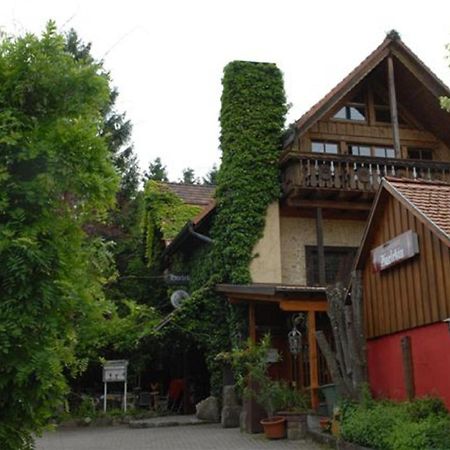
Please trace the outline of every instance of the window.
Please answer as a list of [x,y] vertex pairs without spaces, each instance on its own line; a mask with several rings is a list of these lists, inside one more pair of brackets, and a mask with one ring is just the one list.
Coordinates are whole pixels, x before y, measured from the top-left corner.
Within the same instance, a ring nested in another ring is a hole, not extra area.
[[366,104],[364,92],[361,90],[356,94],[354,95],[348,103],[343,106],[334,114],[333,118],[336,119],[354,121],[366,121]]
[[349,145],[349,154],[357,156],[370,156],[372,155],[371,148],[370,146],[357,144],[351,144],[353,145]]
[[355,104],[355,105],[350,104],[343,107],[337,111],[333,118],[338,119],[348,120],[355,121],[365,121],[366,119],[365,105],[359,105]]
[[[356,255],[357,249],[356,247],[333,247],[324,247],[325,265],[325,280],[327,285],[339,282],[348,283],[354,259]],[[319,275],[318,254],[316,246],[305,246],[306,257],[307,279],[308,286],[320,285],[319,280]]]
[[374,157],[387,158],[394,158],[395,156],[395,151],[393,148],[389,147],[374,147],[373,150],[373,155]]
[[368,156],[384,158],[395,158],[395,150],[391,147],[377,146],[373,146],[366,144],[350,144],[348,147],[348,153],[352,155],[359,156]]
[[[376,93],[374,93],[374,100],[375,120],[376,122],[385,123],[391,123],[391,114],[389,104],[387,100]],[[398,116],[398,124],[406,125],[407,123],[399,113]]]
[[338,154],[338,149],[339,147],[337,143],[332,142],[312,141],[311,146],[311,151],[315,153],[323,153],[334,154]]
[[432,160],[433,158],[432,150],[428,149],[416,148],[408,148],[408,158],[412,159],[427,160]]

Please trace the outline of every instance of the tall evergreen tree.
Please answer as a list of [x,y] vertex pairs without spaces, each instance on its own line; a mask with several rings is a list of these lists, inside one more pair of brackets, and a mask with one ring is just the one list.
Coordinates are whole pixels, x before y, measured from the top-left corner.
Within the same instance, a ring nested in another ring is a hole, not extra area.
[[179,181],[182,183],[187,184],[194,184],[198,183],[198,179],[195,177],[195,173],[193,168],[188,167],[182,170],[182,177]]
[[214,164],[211,169],[207,172],[206,176],[202,178],[202,184],[207,185],[216,185],[217,183],[217,178],[219,170],[216,164]]
[[144,176],[143,179],[144,183],[150,180],[164,182],[168,182],[168,178],[166,166],[163,165],[160,157],[156,157],[154,161],[149,163],[148,170],[144,172]]

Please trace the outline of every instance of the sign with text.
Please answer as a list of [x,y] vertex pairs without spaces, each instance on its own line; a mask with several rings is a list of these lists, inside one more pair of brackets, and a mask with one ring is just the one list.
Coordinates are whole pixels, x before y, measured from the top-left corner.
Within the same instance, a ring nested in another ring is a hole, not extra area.
[[410,258],[419,253],[418,235],[410,230],[394,238],[382,245],[372,250],[371,253],[372,265],[374,272],[379,272],[389,268]]
[[127,372],[128,360],[111,360],[104,363],[103,368],[103,382],[107,383],[108,382],[127,382]]

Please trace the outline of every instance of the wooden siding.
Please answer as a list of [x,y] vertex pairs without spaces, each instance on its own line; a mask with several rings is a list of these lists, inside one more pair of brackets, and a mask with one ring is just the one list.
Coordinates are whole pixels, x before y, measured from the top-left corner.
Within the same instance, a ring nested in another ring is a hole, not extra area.
[[372,235],[370,247],[372,249],[408,230],[412,230],[418,234],[419,244],[419,254],[411,259],[378,273],[373,272],[369,255],[363,269],[364,299],[366,334],[369,339],[432,323],[438,322],[450,317],[450,249],[421,221],[393,197],[389,197]]
[[[378,145],[388,145],[393,146],[392,135],[392,129],[390,125],[369,125],[366,123],[361,123],[329,119],[320,121],[312,126],[308,132],[300,137],[293,145],[291,150],[302,153],[311,151],[311,141],[331,141],[340,143],[340,148],[341,154],[347,154],[347,145],[352,143]],[[417,129],[401,126],[399,130],[400,134],[401,152],[401,157],[406,159],[408,158],[407,151],[408,147],[430,148],[433,152],[433,159],[436,161],[450,161],[450,151],[448,147],[431,133],[422,129]]]

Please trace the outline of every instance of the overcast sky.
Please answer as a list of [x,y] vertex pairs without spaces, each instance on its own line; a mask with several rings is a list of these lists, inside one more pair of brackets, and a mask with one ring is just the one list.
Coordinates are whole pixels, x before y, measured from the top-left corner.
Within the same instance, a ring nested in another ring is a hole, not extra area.
[[232,59],[275,62],[283,72],[288,100],[292,105],[287,122],[294,121],[325,94],[377,46],[392,28],[397,29],[406,44],[449,86],[450,72],[446,59],[445,43],[450,42],[450,0],[444,0],[378,0],[374,1],[354,0],[168,0],[164,1],[42,0],[0,0],[0,25],[4,31],[20,34],[26,31],[40,33],[49,19],[55,19],[60,30],[75,28],[83,40],[92,42],[94,55],[104,60],[120,93],[119,108],[127,113],[134,126],[133,139],[142,169],[158,155],[167,166],[171,180],[179,179],[183,168],[189,166],[195,169],[197,175],[203,175],[215,163],[221,161],[218,147],[222,68]]

